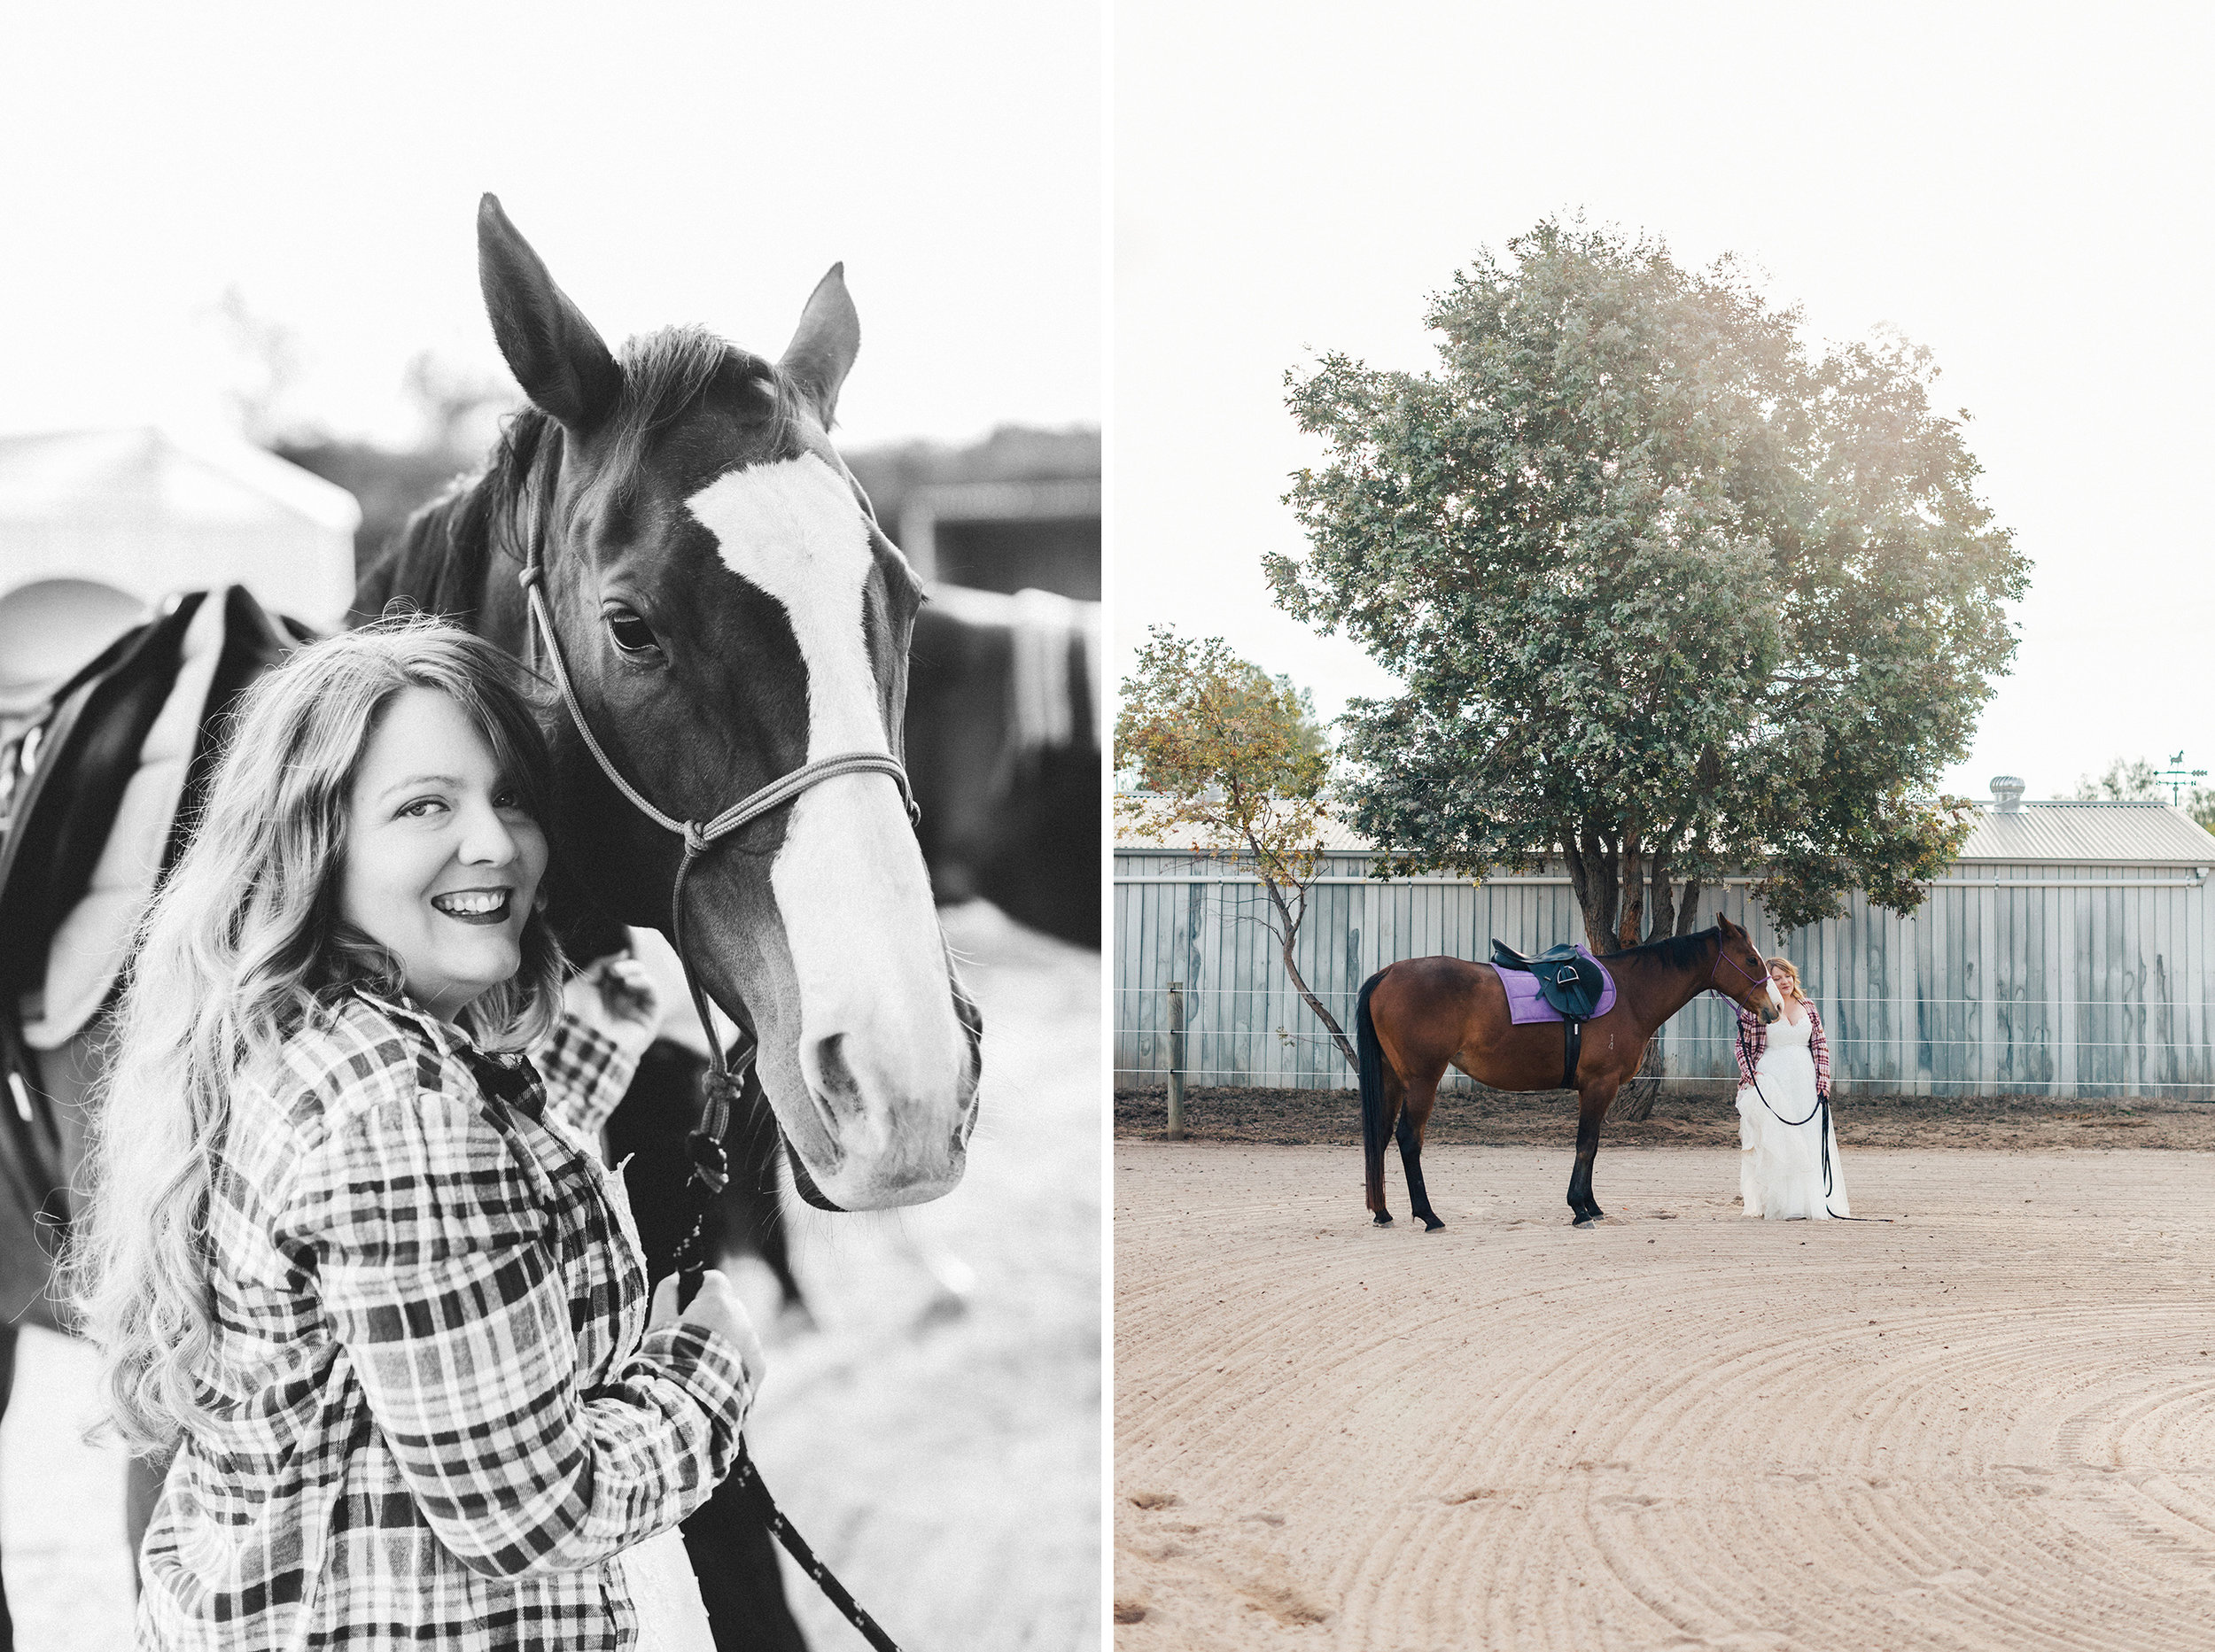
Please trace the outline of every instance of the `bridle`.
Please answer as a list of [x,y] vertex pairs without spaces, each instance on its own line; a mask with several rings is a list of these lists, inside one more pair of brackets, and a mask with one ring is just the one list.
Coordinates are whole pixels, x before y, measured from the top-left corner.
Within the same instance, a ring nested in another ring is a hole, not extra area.
[[[883,772],[897,783],[913,825],[921,819],[904,767],[889,754],[853,751],[813,760],[763,786],[705,822],[677,819],[655,806],[624,777],[595,737],[576,695],[544,596],[540,535],[531,537],[518,578],[530,615],[571,722],[605,777],[640,812],[683,841],[683,854],[672,891],[671,937],[707,1043],[710,1067],[703,1081],[703,1105],[700,1124],[688,1136],[692,1222],[675,1257],[680,1306],[696,1291],[704,1265],[703,1237],[706,1209],[728,1184],[728,1165],[724,1142],[733,1108],[758,1056],[758,1038],[734,1018],[734,1052],[727,1060],[699,976],[685,950],[682,892],[694,864],[724,838],[793,801],[813,786],[843,774]],[[776,1506],[742,1440],[732,1474],[753,1504],[758,1517],[877,1652],[899,1652],[896,1643],[820,1560]]]
[[[921,820],[903,765],[886,753],[852,751],[812,760],[756,790],[705,822],[676,818],[657,807],[624,777],[594,733],[576,694],[544,594],[540,536],[532,536],[517,578],[555,681],[576,730],[605,777],[646,818],[683,840],[683,852],[671,896],[671,937],[706,1040],[711,1068],[703,1080],[703,1109],[700,1124],[687,1139],[700,1211],[727,1185],[728,1166],[723,1143],[734,1102],[758,1055],[758,1040],[735,1017],[734,1050],[727,1058],[710,1012],[710,1002],[685,945],[683,893],[687,878],[696,862],[725,837],[784,806],[817,784],[841,775],[868,772],[886,773],[898,785],[912,823]],[[696,1284],[702,1223],[697,1215],[679,1255],[686,1286]]]
[[1711,966],[1711,976],[1710,989],[1721,991],[1721,987],[1714,982],[1715,968],[1722,963],[1729,963],[1737,973],[1752,982],[1759,984],[1768,980],[1768,974],[1755,975],[1729,958],[1721,939],[1719,935],[1717,966]]

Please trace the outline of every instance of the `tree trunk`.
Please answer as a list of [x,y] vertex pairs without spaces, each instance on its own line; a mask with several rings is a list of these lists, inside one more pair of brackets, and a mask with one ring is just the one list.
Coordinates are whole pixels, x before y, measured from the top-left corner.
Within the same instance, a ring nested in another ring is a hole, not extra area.
[[1575,834],[1566,825],[1558,825],[1556,829],[1571,888],[1581,913],[1589,911],[1595,898],[1589,872]]
[[1358,1074],[1358,1055],[1337,1020],[1308,986],[1297,965],[1295,956],[1296,939],[1305,905],[1305,888],[1302,888],[1302,915],[1295,918],[1275,883],[1264,875],[1263,880],[1281,922],[1278,931],[1283,963],[1289,979],[1313,1014],[1325,1025],[1349,1066]]
[[[1670,870],[1680,826],[1674,826],[1657,842],[1652,850],[1649,877],[1652,903],[1650,934],[1655,939],[1681,932],[1679,909],[1670,887]],[[1626,1121],[1642,1121],[1649,1117],[1663,1090],[1662,1056],[1658,1028],[1655,1037],[1648,1042],[1636,1073],[1619,1094],[1615,1111]],[[1698,885],[1687,879],[1684,911],[1696,911]]]
[[1583,888],[1578,891],[1588,949],[1596,953],[1614,950],[1617,943],[1614,932],[1620,900],[1620,882],[1616,843],[1595,831],[1588,822],[1578,842],[1569,845],[1571,853],[1582,855]]
[[1646,886],[1640,823],[1634,818],[1624,824],[1620,859],[1622,897],[1619,921],[1615,927],[1616,948],[1627,949],[1641,942],[1646,896]]
[[1676,918],[1675,933],[1681,936],[1693,933],[1698,927],[1701,887],[1696,879],[1688,877],[1685,880]]
[[1657,844],[1652,853],[1650,878],[1651,888],[1648,935],[1651,938],[1659,938],[1675,934],[1675,909],[1670,878],[1675,838],[1673,834]]

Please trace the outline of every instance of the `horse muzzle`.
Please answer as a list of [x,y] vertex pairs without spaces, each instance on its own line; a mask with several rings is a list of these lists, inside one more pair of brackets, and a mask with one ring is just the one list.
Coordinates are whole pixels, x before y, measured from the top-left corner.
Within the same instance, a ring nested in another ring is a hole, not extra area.
[[804,1029],[799,1065],[811,1104],[799,1128],[787,1125],[787,1147],[801,1197],[819,1208],[853,1211],[927,1203],[952,1191],[965,1172],[968,1144],[978,1120],[981,1022],[974,1005],[954,984],[954,1005],[962,1036],[952,1066],[911,1059],[919,1054],[915,1042],[891,1037],[884,1027]]

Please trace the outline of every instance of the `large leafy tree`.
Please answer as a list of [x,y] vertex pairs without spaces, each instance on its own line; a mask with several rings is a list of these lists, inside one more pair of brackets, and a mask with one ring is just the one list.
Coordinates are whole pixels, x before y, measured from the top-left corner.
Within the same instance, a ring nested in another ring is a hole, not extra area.
[[1809,356],[1795,310],[1776,308],[1731,262],[1688,272],[1658,242],[1550,221],[1510,244],[1507,261],[1481,255],[1429,307],[1440,363],[1426,374],[1377,370],[1338,353],[1286,378],[1291,410],[1327,447],[1327,463],[1298,473],[1288,498],[1310,540],[1307,553],[1266,559],[1278,604],[1325,632],[1342,628],[1400,679],[1404,694],[1350,707],[1341,785],[1357,829],[1397,852],[1387,869],[1486,874],[1499,865],[1563,860],[1596,950],[1697,927],[1699,891],[1727,866],[1758,868],[1757,896],[1786,927],[1838,912],[1852,888],[1907,912],[1967,835],[1969,803],[1935,792],[2016,647],[2001,604],[2025,591],[2028,567],[1973,491],[1978,470],[1956,417],[1933,410],[1929,355],[1891,337]]
[[1266,904],[1263,915],[1277,942],[1290,981],[1350,1066],[1357,1058],[1340,1023],[1310,989],[1297,964],[1296,942],[1322,854],[1321,832],[1331,756],[1307,693],[1239,657],[1221,638],[1182,638],[1170,627],[1154,626],[1131,674],[1121,683],[1114,746],[1116,767],[1132,773],[1142,789],[1117,798],[1119,823],[1144,835],[1185,845],[1250,871],[1263,885]]

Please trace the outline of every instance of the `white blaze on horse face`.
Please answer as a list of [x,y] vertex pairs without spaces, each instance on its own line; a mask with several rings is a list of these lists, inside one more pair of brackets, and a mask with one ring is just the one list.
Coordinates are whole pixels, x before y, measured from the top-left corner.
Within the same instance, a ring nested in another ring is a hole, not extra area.
[[[924,864],[897,787],[885,776],[838,775],[807,790],[791,805],[771,878],[799,981],[802,1028],[801,1066],[843,1154],[838,1167],[808,1166],[827,1197],[849,1209],[919,1201],[950,1190],[961,1172],[959,1130],[971,1095],[969,1046],[953,1011],[947,968]],[[808,760],[851,752],[890,753],[875,675],[864,633],[864,594],[874,564],[868,526],[843,478],[811,454],[727,473],[687,501],[693,515],[717,539],[724,563],[783,607],[807,672]]]
[[1784,1006],[1774,977],[1766,979],[1765,983],[1771,1004],[1780,1018],[1784,1014]]

